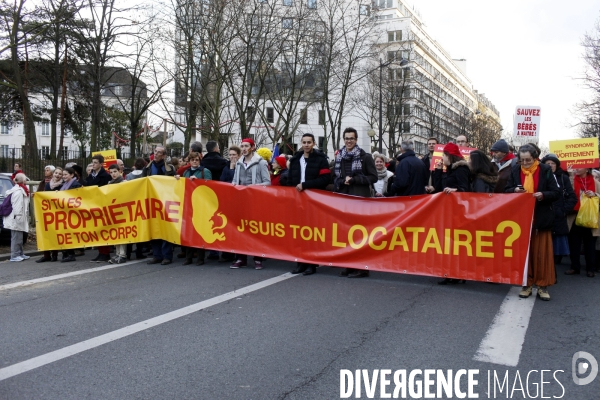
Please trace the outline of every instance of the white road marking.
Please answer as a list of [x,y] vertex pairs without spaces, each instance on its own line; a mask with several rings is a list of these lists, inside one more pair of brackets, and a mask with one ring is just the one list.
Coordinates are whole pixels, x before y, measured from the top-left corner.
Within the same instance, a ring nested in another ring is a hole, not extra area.
[[107,333],[43,355],[0,369],[0,381],[32,370],[51,363],[103,345],[111,342],[151,328],[213,306],[239,297],[246,294],[253,292],[296,276],[290,273],[287,273],[282,275],[272,278],[200,302],[141,322]]
[[519,298],[519,292],[523,289],[520,287],[513,287],[509,291],[485,336],[480,345],[478,350],[473,359],[475,360],[514,367],[518,365],[519,359],[532,312],[535,302],[537,292],[534,288],[532,295],[526,299]]
[[10,284],[0,285],[0,291],[5,290],[22,287],[55,280],[96,272],[125,266],[135,264],[141,262],[145,260],[136,260],[127,263],[119,264],[110,264],[100,267],[93,268],[82,270],[40,278],[12,283]]

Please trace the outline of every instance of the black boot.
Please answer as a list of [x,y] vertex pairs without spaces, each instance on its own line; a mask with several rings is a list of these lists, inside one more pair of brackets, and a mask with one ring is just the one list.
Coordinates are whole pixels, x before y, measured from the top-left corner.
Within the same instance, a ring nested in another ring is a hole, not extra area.
[[198,249],[198,258],[196,264],[197,266],[204,265],[205,254],[205,250],[203,249]]
[[304,263],[298,263],[296,269],[295,269],[290,273],[293,274],[297,274],[304,273],[307,269],[307,265]]
[[312,265],[309,265],[303,273],[303,275],[311,275],[316,273],[316,266]]

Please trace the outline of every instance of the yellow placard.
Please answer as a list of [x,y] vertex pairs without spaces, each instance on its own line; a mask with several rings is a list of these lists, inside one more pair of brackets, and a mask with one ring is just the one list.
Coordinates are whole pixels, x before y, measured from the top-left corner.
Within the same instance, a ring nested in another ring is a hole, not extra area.
[[117,162],[117,157],[116,150],[112,149],[114,150],[109,150],[92,152],[92,156],[97,155],[102,155],[104,158],[104,162],[103,167],[106,171],[110,165],[118,163]]
[[598,141],[597,137],[592,138],[574,139],[555,141],[549,141],[550,152],[555,154],[561,162],[561,168],[565,170],[569,168],[596,168],[600,166],[599,158]]
[[[147,179],[138,179],[97,187],[87,187],[63,191],[37,192],[34,200],[37,240],[39,249],[68,249],[113,244],[126,244],[160,238],[179,245],[183,212],[185,183],[172,177],[158,176]],[[150,180],[156,183],[157,191]]]

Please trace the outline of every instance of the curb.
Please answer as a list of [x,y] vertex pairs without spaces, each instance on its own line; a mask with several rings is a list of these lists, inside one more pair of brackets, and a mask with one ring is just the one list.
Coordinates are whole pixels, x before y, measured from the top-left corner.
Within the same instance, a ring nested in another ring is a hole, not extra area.
[[[31,257],[44,254],[43,253],[43,251],[37,250],[32,250],[24,252],[24,254],[29,256]],[[10,260],[11,256],[10,252],[6,254],[0,254],[0,261],[5,261]]]

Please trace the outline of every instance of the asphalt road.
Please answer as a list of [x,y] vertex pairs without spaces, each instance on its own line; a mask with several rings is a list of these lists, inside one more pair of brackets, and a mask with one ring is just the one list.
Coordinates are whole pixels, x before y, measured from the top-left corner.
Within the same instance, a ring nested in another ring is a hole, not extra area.
[[[368,279],[338,278],[338,269],[322,267],[315,276],[284,276],[295,267],[290,263],[267,259],[264,270],[244,269],[232,270],[225,264],[212,261],[203,266],[183,266],[179,260],[168,266],[146,265],[145,260],[98,271],[14,287],[6,285],[104,266],[88,262],[96,253],[90,250],[75,263],[34,263],[36,257],[20,263],[0,262],[0,399],[340,399],[340,370],[366,370],[371,378],[375,370],[407,370],[407,375],[416,370],[478,370],[474,392],[481,398],[539,398],[543,379],[544,397],[572,399],[600,399],[600,376],[586,386],[575,385],[572,376],[572,357],[576,351],[585,351],[600,359],[600,278],[562,276],[567,265],[558,265],[559,284],[550,288],[551,302],[535,300],[529,320],[517,322],[528,327],[516,367],[473,360],[482,342],[489,331],[511,287],[475,282],[452,286],[436,285],[437,279],[373,272]],[[494,372],[501,381],[508,376],[504,391],[493,385]],[[373,399],[382,397],[378,380]],[[174,312],[195,304],[196,311]],[[467,378],[460,381],[461,390],[467,391]],[[369,398],[363,385],[360,398]],[[488,372],[493,379],[488,394]],[[505,340],[512,340],[509,328]],[[240,290],[226,298],[222,295]]]

